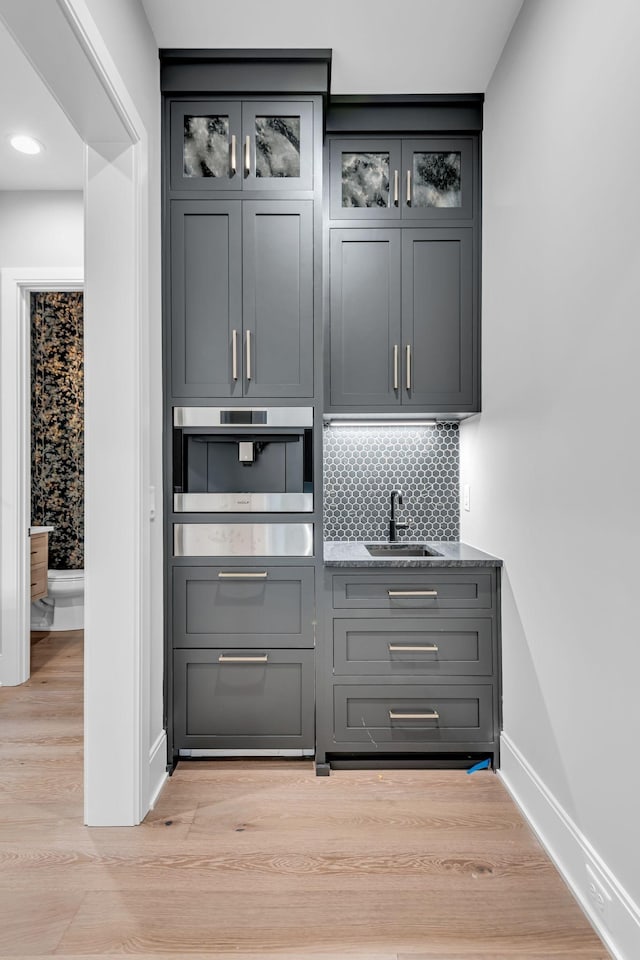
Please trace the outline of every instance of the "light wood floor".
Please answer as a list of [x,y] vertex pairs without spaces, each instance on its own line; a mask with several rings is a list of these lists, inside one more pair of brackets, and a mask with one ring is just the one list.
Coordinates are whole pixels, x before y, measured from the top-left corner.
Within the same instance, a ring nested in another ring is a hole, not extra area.
[[488,772],[431,771],[333,772],[330,778],[315,778],[311,762],[183,762],[166,786],[158,804],[141,827],[89,829],[82,826],[82,675],[81,634],[49,634],[33,645],[33,673],[28,685],[0,690],[2,772],[0,786],[0,957],[93,959],[118,954],[153,960],[172,958],[246,960],[264,957],[286,960],[546,960],[605,960],[608,955],[495,776]]

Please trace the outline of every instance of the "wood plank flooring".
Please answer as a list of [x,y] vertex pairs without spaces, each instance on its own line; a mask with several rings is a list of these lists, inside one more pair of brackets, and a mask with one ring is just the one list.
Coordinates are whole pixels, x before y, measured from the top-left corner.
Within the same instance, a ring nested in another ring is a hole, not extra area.
[[141,827],[89,829],[82,826],[82,634],[46,634],[32,646],[32,679],[21,687],[0,689],[1,762],[0,803],[0,958],[89,960],[125,955],[145,960],[256,960],[261,957],[293,960],[605,960],[609,956],[494,774],[453,771],[342,771],[317,779],[309,761],[253,761],[183,762],[167,784],[156,807]]

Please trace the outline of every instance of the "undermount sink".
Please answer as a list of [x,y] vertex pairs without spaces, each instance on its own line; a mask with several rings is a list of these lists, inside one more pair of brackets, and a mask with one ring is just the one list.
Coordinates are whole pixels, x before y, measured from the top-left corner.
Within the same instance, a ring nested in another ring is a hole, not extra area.
[[421,544],[411,543],[390,543],[386,544],[365,544],[365,548],[371,556],[380,558],[407,557],[435,557],[442,556],[442,554],[432,549]]

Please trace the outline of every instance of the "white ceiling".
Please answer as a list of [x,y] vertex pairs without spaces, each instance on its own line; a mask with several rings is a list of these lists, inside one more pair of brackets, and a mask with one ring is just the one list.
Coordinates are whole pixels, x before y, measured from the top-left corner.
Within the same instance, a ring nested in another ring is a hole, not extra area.
[[524,0],[376,0],[267,0],[244,0],[236,4],[223,0],[142,0],[159,47],[244,48],[333,48],[332,92],[342,94],[484,92]]
[[[70,190],[83,189],[83,142],[49,91],[0,20],[0,190]],[[18,153],[9,145],[9,138],[16,133],[26,133],[36,138],[46,146],[45,152],[35,156],[29,156]]]
[[[141,0],[159,47],[241,48],[333,48],[332,91],[340,94],[484,92],[524,0],[386,0],[327,0],[313,5],[307,0],[245,0],[239,5],[223,0]],[[81,189],[83,180],[82,140],[0,20],[0,190]],[[20,155],[9,146],[9,137],[16,132],[28,133],[45,144],[45,153],[34,157]]]

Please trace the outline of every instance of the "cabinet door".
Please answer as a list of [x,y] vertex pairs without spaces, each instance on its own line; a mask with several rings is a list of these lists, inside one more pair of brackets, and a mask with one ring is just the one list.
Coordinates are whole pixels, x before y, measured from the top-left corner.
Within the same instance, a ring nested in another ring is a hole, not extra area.
[[311,397],[313,393],[313,201],[269,201],[243,201],[243,302],[244,332],[243,336],[244,392],[246,396],[269,397]]
[[295,749],[312,750],[314,745],[314,654],[312,650],[227,650],[220,648],[205,650],[180,650],[174,652],[174,724],[176,748],[233,749]]
[[332,219],[398,219],[400,215],[401,177],[401,141],[392,139],[359,140],[336,140],[331,143],[330,160],[330,215]]
[[331,287],[330,350],[331,405],[337,406],[398,405],[400,396],[400,312],[401,306],[400,273],[401,231],[390,229],[347,229],[331,231],[330,256]]
[[241,147],[241,103],[232,101],[176,101],[171,104],[170,167],[171,190],[204,190],[208,191],[239,190],[242,186]]
[[402,146],[402,218],[426,220],[470,220],[473,216],[473,142],[470,138],[440,139],[430,139],[404,140]]
[[241,252],[241,201],[173,201],[171,205],[171,330],[172,392],[175,397],[228,397],[241,395],[242,389],[242,275]]
[[444,229],[435,228],[430,230],[403,230],[402,272],[403,404],[419,406],[434,412],[473,410],[477,401],[474,373],[475,337],[475,301],[473,277],[472,228]]
[[313,104],[309,102],[262,101],[258,102],[244,102],[242,108],[242,176],[245,189],[275,192],[313,189]]
[[202,566],[176,567],[173,571],[173,647],[207,647],[218,646],[251,647],[267,645],[282,647],[312,647],[314,643],[314,571],[312,567],[230,567]]

